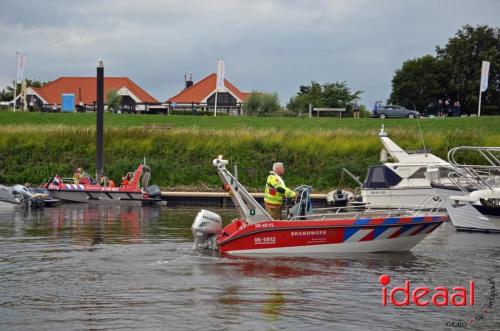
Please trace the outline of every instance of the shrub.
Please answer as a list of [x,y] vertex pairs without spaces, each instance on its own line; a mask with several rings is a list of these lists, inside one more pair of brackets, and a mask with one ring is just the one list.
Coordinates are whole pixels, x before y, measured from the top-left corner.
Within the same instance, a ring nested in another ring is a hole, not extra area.
[[107,97],[107,102],[108,110],[114,112],[112,113],[116,113],[119,110],[121,102],[121,97],[116,90],[112,90],[108,92]]
[[244,104],[244,110],[247,115],[251,115],[264,116],[275,114],[282,108],[279,102],[279,98],[277,93],[269,93],[253,91],[247,98]]

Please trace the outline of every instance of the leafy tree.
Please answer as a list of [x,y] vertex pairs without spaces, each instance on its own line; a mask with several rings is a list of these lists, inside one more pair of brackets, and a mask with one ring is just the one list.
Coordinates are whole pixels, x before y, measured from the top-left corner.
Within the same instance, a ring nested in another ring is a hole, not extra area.
[[261,104],[261,99],[259,95],[259,92],[255,91],[252,91],[251,93],[246,99],[243,105],[246,114],[249,115],[256,115]]
[[483,60],[490,62],[489,82],[488,89],[483,93],[482,100],[483,113],[500,113],[500,29],[489,27],[484,25],[475,27],[466,24],[452,37],[444,47],[436,46],[436,56],[427,55],[423,57],[405,61],[400,69],[396,70],[395,74],[392,80],[392,91],[389,102],[412,108],[414,104],[419,110],[423,110],[425,106],[436,101],[441,98],[450,98],[452,102],[456,100],[460,101],[463,113],[477,113],[480,73]]
[[[0,101],[12,101],[14,97],[14,85],[15,81],[12,81],[11,85],[6,87],[2,90],[0,92]],[[49,83],[51,82],[43,82],[39,80],[33,79],[26,79],[27,83],[27,87],[32,87],[39,88]],[[22,85],[22,81],[17,82],[17,94],[19,94],[21,90]]]
[[288,109],[297,113],[306,113],[310,103],[314,107],[337,108],[346,108],[350,105],[359,100],[360,96],[363,91],[359,91],[352,92],[345,81],[332,83],[321,84],[312,80],[310,85],[304,85],[299,87],[299,91],[296,96],[291,97],[287,105]]
[[112,111],[114,113],[118,111],[120,107],[121,103],[121,95],[119,95],[117,90],[112,90],[107,93],[107,101],[108,111]]
[[13,98],[13,92],[8,90],[7,91],[7,87],[6,89],[2,89],[0,92],[0,101],[11,101]]
[[264,116],[273,114],[277,112],[282,108],[279,102],[279,98],[277,93],[267,93],[263,92],[253,91],[247,98],[244,104],[245,113],[248,115]]
[[457,32],[455,36],[449,39],[447,45],[443,48],[436,46],[437,59],[442,62],[446,74],[449,78],[445,83],[448,94],[453,100],[459,100],[462,105],[462,109],[469,113],[474,113],[477,111],[482,60],[490,61],[489,83],[488,88],[483,94],[482,102],[485,107],[493,107],[498,112],[500,105],[500,28],[494,28],[483,25],[473,27],[469,25],[465,25]]
[[445,96],[446,90],[444,86],[445,80],[445,74],[441,62],[431,55],[427,55],[420,58],[409,60],[403,63],[402,68],[396,70],[395,74],[392,80],[392,92],[388,103],[402,105],[409,109],[416,107],[417,110],[424,110],[429,103]]
[[367,109],[365,105],[360,105],[360,117],[363,118],[370,118],[371,116],[371,112]]

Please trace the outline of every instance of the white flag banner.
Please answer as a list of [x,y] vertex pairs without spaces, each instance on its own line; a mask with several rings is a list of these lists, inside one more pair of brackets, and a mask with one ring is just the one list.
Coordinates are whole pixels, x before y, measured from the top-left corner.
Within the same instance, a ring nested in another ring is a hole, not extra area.
[[16,53],[16,77],[17,81],[21,81],[24,75],[24,72],[26,64],[26,55],[25,55],[21,53]]
[[480,90],[482,92],[486,91],[486,90],[488,86],[488,80],[489,72],[490,62],[486,61],[482,61],[481,75]]
[[220,92],[220,91],[224,91],[225,87],[224,84],[225,74],[225,70],[224,61],[219,59],[217,65],[217,75],[216,90]]
[[23,79],[24,73],[24,68],[26,68],[26,55],[25,55],[21,53],[16,53],[16,77],[17,81],[21,81]]

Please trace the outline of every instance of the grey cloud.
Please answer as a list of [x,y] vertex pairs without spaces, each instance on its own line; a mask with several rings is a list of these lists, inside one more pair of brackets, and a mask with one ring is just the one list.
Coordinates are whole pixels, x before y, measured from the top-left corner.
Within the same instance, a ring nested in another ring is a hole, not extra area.
[[436,45],[443,44],[464,24],[487,24],[497,26],[500,3],[495,1],[430,1],[361,0],[349,1],[334,0],[250,1],[159,1],[143,0],[139,2],[130,0],[91,1],[6,1],[0,2],[0,86],[8,84],[15,75],[15,50],[28,54],[26,76],[46,80],[54,79],[63,75],[94,75],[96,58],[103,57],[107,75],[129,76],[161,101],[180,91],[184,72],[193,72],[195,80],[215,71],[216,58],[226,59],[227,78],[244,90],[258,89],[278,92],[284,104],[297,90],[299,85],[313,80],[322,81],[346,80],[351,88],[365,91],[362,101],[369,106],[376,100],[386,100],[390,92],[390,81],[394,71],[404,60],[433,53]]

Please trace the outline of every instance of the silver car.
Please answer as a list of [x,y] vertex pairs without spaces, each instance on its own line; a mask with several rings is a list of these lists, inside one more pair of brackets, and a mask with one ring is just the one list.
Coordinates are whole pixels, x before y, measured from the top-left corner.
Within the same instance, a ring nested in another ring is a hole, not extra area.
[[413,118],[419,117],[422,115],[418,111],[412,110],[407,109],[401,106],[393,105],[387,105],[383,106],[379,106],[372,112],[372,117],[377,117],[382,119],[390,117],[395,117],[404,118],[402,117]]

